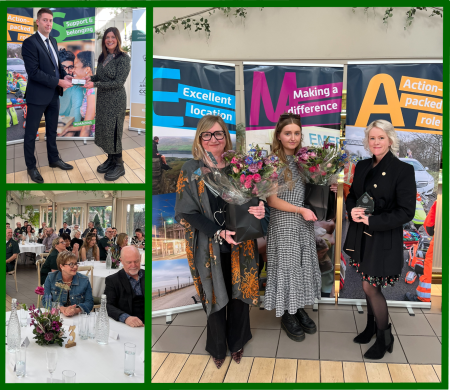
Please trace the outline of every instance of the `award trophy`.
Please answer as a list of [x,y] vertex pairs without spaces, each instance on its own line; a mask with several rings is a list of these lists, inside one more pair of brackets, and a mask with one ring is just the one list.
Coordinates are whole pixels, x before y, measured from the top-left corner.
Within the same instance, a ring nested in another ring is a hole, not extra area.
[[374,202],[367,192],[366,192],[357,200],[356,205],[356,207],[362,208],[365,210],[365,214],[366,216],[370,214],[374,211]]

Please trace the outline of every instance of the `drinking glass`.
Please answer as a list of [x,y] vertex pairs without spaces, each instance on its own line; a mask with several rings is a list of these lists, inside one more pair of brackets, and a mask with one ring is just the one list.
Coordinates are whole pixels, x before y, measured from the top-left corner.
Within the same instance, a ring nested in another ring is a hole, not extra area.
[[76,383],[76,373],[73,371],[69,370],[66,370],[62,371],[63,382],[66,383]]
[[27,349],[26,346],[21,346],[20,348],[16,350],[15,355],[16,353],[16,376],[19,378],[25,377],[26,373],[26,353]]
[[28,318],[28,312],[26,310],[22,309],[20,311],[20,319],[21,327],[25,327],[27,326]]
[[53,383],[53,379],[52,377],[53,373],[56,369],[57,363],[57,350],[52,348],[46,351],[47,363],[47,368],[50,373],[51,377],[51,383]]
[[88,339],[89,325],[88,318],[88,314],[86,313],[81,313],[79,316],[79,335],[82,340],[86,340]]
[[125,375],[129,376],[133,376],[134,375],[135,367],[135,361],[136,345],[131,343],[125,343],[124,346],[125,357],[124,358],[124,371]]
[[91,339],[95,339],[95,334],[96,318],[96,314],[95,312],[91,312],[88,316],[88,320],[87,320],[89,325],[88,330],[88,337]]

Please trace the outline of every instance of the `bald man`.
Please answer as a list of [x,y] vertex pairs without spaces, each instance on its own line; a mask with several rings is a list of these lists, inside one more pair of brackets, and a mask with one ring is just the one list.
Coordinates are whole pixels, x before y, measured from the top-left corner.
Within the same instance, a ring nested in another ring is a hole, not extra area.
[[117,321],[123,322],[131,327],[139,327],[144,326],[144,310],[145,306],[144,297],[144,293],[145,271],[140,268],[140,254],[137,248],[133,246],[124,246],[121,251],[121,261],[123,268],[118,272],[110,276],[106,277],[105,293],[107,297],[107,309],[109,317]]

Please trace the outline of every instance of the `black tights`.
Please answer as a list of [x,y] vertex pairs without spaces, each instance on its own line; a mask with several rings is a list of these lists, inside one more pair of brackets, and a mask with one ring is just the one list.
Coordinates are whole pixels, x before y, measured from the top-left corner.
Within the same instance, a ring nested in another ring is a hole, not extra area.
[[381,286],[376,287],[366,281],[362,281],[363,289],[366,295],[368,315],[374,315],[378,330],[384,330],[388,328],[388,318],[389,318],[387,305],[386,300],[384,296],[381,291]]

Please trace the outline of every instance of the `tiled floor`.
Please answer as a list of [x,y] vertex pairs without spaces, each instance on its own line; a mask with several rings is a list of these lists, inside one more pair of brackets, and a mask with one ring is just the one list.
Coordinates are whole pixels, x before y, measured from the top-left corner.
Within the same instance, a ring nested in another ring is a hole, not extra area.
[[[391,308],[390,319],[395,340],[393,353],[387,353],[382,360],[372,361],[364,359],[363,355],[372,344],[362,345],[353,343],[353,338],[365,328],[366,314],[359,314],[355,306],[338,306],[323,304],[319,305],[319,309],[316,313],[311,308],[307,309],[308,313],[318,326],[318,332],[312,336],[308,334],[303,342],[297,343],[289,339],[281,328],[280,319],[275,317],[274,311],[261,310],[252,306],[250,310],[250,320],[253,338],[245,347],[244,357],[259,359],[272,359],[276,362],[288,359],[298,359],[298,362],[319,360],[321,363],[327,361],[343,362],[347,364],[363,364],[385,363],[387,372],[390,372],[387,367],[397,367],[402,372],[404,366],[410,367],[408,373],[415,372],[412,365],[441,365],[441,297],[435,294],[432,298],[432,309],[414,309],[415,316],[410,316],[405,308]],[[184,356],[188,359],[203,355],[210,355],[205,351],[206,333],[206,318],[202,310],[175,315],[172,324],[167,325],[164,317],[152,318],[152,350],[155,354],[155,361],[162,356],[170,356],[180,354],[177,358]],[[394,369],[391,380],[396,375]],[[434,289],[438,295],[440,290]]]
[[[105,160],[106,156],[100,148],[89,140],[85,146],[84,141],[57,141],[58,149],[63,160],[74,165],[74,169],[70,171],[62,171],[58,169],[53,169],[48,166],[46,147],[46,142],[44,138],[45,128],[39,128],[40,138],[36,143],[35,155],[37,162],[37,166],[46,183],[92,183],[105,182],[104,177],[96,172],[96,167]],[[139,135],[137,131],[128,131],[129,118],[125,117],[122,142],[124,163],[127,174],[115,183],[145,183],[145,131]],[[24,157],[23,143],[7,146],[7,183],[28,183],[29,179],[27,175]]]

